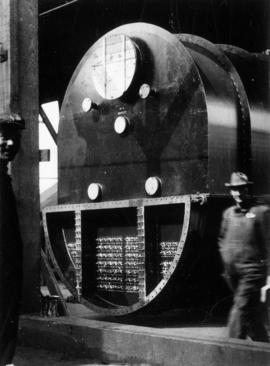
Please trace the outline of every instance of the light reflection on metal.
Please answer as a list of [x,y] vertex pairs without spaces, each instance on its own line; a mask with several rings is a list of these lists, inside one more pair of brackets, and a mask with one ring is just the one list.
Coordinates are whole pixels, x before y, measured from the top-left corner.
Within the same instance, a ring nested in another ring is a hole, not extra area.
[[161,182],[160,178],[156,177],[150,177],[146,180],[145,185],[145,190],[148,195],[153,196],[159,192],[161,186]]
[[101,197],[102,189],[101,185],[98,183],[91,183],[88,188],[87,192],[88,196],[91,201],[94,201],[100,198]]
[[139,95],[141,99],[146,99],[149,95],[151,91],[150,85],[145,83],[143,84],[142,84],[139,90]]
[[129,119],[125,116],[118,116],[115,120],[114,125],[114,129],[116,133],[121,135],[122,134],[127,131],[129,124]]
[[220,98],[216,98],[212,96],[208,96],[208,102],[207,106],[208,120],[209,124],[225,127],[230,127],[235,128],[237,124],[237,111],[234,105],[228,101],[226,100],[221,100]]
[[254,108],[253,110],[252,108],[250,112],[251,116],[251,120],[252,130],[254,131],[263,132],[270,135],[270,112],[266,111],[267,110],[262,110],[258,108]]
[[82,108],[84,112],[87,112],[91,110],[92,109],[98,109],[98,108],[97,104],[92,101],[91,98],[87,97],[83,99],[82,104]]

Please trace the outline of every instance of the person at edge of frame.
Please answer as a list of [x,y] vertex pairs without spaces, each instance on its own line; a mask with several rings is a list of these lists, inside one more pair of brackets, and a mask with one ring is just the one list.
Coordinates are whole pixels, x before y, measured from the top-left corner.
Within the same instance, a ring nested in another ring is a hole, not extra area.
[[232,338],[246,339],[247,338],[255,341],[268,342],[269,340],[265,324],[266,318],[265,290],[269,288],[270,282],[269,254],[270,246],[270,211],[268,206],[255,201],[252,196],[250,188],[253,184],[244,173],[234,171],[231,175],[230,183],[225,183],[225,186],[230,189],[230,193],[235,202],[235,205],[226,209],[223,214],[219,238],[219,248],[224,268],[224,278],[233,292],[233,305],[230,312],[228,322],[228,335]]
[[17,335],[20,306],[22,279],[22,243],[20,233],[15,199],[11,183],[11,179],[8,173],[8,163],[13,160],[17,153],[20,146],[21,132],[25,127],[24,122],[16,113],[0,116],[0,366],[11,364],[15,351]]

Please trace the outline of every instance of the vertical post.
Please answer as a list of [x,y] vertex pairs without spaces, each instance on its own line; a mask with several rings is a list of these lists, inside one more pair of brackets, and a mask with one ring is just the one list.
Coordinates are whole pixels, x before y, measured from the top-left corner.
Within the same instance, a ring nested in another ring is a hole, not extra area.
[[10,49],[11,37],[10,18],[11,16],[10,1],[1,1],[0,4],[0,53],[1,51],[0,58],[0,115],[10,112],[10,103],[11,79],[10,75],[11,61]]
[[21,218],[21,229],[24,246],[24,276],[23,299],[23,312],[38,312],[40,307],[40,297],[39,293],[40,285],[40,217],[39,194],[39,152],[38,119],[39,110],[38,58],[38,1],[34,0],[14,0],[18,5],[18,58],[19,88],[18,95],[19,109],[22,116],[26,122],[26,129],[23,135],[22,142],[22,153],[16,163],[17,198],[19,203],[19,214]]
[[20,152],[12,164],[11,169],[12,180],[17,202],[22,239],[24,244],[23,281],[23,305],[22,312],[27,313],[34,313],[39,312],[40,305],[39,294],[40,282],[39,278],[40,268],[40,219],[39,196],[39,157],[38,134],[38,113],[39,109],[38,90],[38,2],[34,0],[0,0],[0,40],[7,51],[8,58],[6,62],[0,63],[0,113],[16,112],[26,121],[26,129],[22,134],[22,144]]
[[146,257],[145,256],[145,210],[144,206],[139,206],[138,204],[137,211],[137,230],[138,244],[139,252],[138,273],[138,281],[139,299],[144,301],[146,296],[146,282],[145,261]]

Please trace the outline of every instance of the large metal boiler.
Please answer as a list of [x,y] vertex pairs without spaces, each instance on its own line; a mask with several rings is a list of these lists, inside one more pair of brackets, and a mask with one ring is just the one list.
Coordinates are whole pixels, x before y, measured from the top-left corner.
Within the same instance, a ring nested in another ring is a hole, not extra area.
[[119,27],[101,37],[86,53],[77,67],[68,86],[62,106],[58,138],[59,162],[59,205],[45,208],[43,215],[47,250],[59,276],[76,298],[99,313],[121,315],[147,309],[151,311],[184,307],[219,307],[228,294],[220,275],[221,269],[217,246],[217,238],[222,211],[230,202],[224,186],[232,171],[241,170],[250,174],[255,181],[255,194],[265,196],[269,194],[270,180],[269,56],[265,54],[252,54],[232,46],[215,45],[197,36],[182,34],[176,35],[150,24],[134,23]]

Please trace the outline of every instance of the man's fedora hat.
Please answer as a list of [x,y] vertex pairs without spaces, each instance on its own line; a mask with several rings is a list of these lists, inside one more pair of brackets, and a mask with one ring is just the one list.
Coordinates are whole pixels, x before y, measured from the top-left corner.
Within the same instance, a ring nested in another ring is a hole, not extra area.
[[8,128],[8,127],[20,129],[25,129],[25,121],[16,113],[12,113],[8,114],[0,115],[0,128]]
[[245,186],[253,184],[253,182],[249,181],[247,175],[241,172],[233,172],[231,175],[230,183],[225,183],[225,186],[229,188],[237,187],[241,186]]

